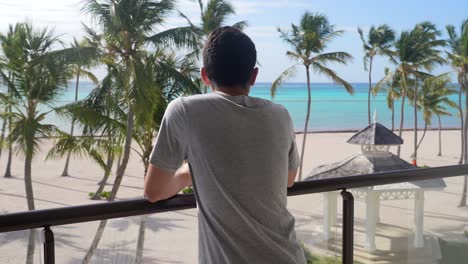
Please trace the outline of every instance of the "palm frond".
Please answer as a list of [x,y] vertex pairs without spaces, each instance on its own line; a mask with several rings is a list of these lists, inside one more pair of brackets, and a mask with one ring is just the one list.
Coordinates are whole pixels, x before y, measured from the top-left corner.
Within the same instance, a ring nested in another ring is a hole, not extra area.
[[343,85],[346,90],[350,95],[354,94],[354,89],[351,84],[346,81],[337,75],[338,74],[331,69],[319,63],[312,63],[311,65],[313,70],[318,73],[322,74],[328,77],[334,81],[335,83]]
[[231,26],[238,29],[242,31],[247,27],[248,27],[248,22],[246,21],[240,21],[235,23]]
[[271,96],[273,100],[275,96],[277,89],[286,81],[294,77],[297,71],[297,64],[291,66],[281,73],[279,77],[272,83],[271,90]]
[[198,38],[200,34],[200,30],[195,27],[189,26],[185,27],[172,28],[158,33],[157,33],[147,38],[147,40],[152,42],[157,47],[169,46],[173,45],[177,47],[198,48],[198,44],[199,42]]

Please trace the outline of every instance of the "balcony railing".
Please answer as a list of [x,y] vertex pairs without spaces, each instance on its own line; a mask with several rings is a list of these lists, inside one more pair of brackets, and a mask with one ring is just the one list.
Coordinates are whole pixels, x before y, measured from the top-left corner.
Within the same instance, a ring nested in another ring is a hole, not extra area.
[[[48,264],[55,263],[54,244],[54,235],[51,227],[55,226],[126,217],[188,209],[196,207],[195,197],[190,194],[185,195],[177,195],[173,198],[152,204],[141,198],[103,203],[68,207],[11,213],[0,215],[0,233],[39,228],[44,228],[44,263]],[[354,206],[353,194],[347,190],[374,186],[437,179],[457,176],[468,175],[468,165],[450,166],[418,169],[352,176],[328,179],[322,179],[311,181],[298,182],[292,187],[288,189],[288,196],[292,196],[337,191],[341,191],[343,199],[342,263],[349,264],[353,263]]]

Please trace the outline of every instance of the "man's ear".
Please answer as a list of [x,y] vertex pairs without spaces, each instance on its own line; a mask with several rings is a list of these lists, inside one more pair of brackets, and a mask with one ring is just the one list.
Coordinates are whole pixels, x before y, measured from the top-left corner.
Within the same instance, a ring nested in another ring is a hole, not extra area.
[[207,86],[211,86],[211,82],[208,77],[206,71],[205,67],[202,67],[201,70],[201,75],[203,83]]
[[255,84],[259,71],[258,67],[255,67],[251,74],[250,80],[249,81],[249,85],[252,86]]

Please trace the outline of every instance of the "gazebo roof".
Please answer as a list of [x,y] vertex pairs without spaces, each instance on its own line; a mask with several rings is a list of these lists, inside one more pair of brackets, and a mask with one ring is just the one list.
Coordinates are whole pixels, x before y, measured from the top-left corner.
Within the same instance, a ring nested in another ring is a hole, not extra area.
[[[417,168],[389,152],[372,155],[368,155],[363,153],[355,155],[343,161],[317,167],[308,174],[305,180],[312,180],[343,177],[358,175],[375,173],[388,171],[416,169]],[[408,183],[392,184],[370,187],[374,190],[416,189],[420,188],[431,189],[437,189],[446,187],[445,182],[441,179],[437,179],[435,180],[417,181]]]
[[347,142],[351,144],[368,145],[399,145],[403,144],[403,139],[381,124],[377,122],[375,122],[353,135]]

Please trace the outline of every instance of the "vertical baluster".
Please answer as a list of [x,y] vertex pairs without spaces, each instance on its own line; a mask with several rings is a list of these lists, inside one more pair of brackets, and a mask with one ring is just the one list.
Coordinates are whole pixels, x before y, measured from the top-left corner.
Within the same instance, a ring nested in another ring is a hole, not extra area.
[[342,258],[342,264],[353,264],[353,244],[354,222],[354,198],[352,194],[344,189],[341,193],[343,200],[343,227]]
[[49,226],[45,226],[43,230],[43,234],[44,242],[43,244],[44,248],[44,263],[47,264],[55,264],[55,259],[54,240],[54,235],[52,231]]

